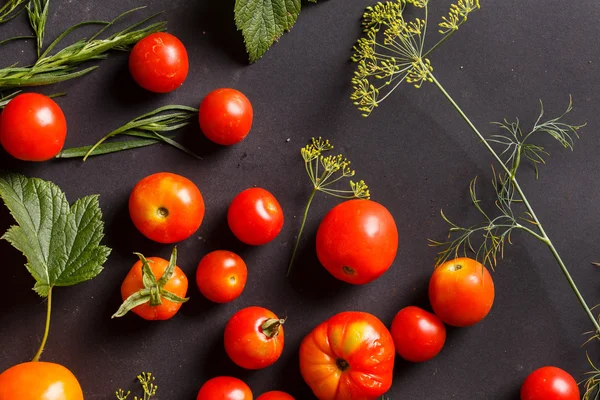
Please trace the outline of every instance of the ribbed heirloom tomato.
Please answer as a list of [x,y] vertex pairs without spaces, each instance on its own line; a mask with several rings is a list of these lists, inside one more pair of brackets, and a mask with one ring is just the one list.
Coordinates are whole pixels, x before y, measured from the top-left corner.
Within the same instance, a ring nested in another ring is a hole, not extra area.
[[199,108],[199,122],[201,130],[208,139],[218,144],[225,145],[231,145],[239,142],[247,136],[251,128],[253,120],[253,111],[251,103],[243,93],[234,89],[226,88],[220,88],[209,93],[202,101]]
[[253,396],[249,386],[239,379],[233,377],[221,376],[208,380],[201,388],[197,396],[197,400],[253,400]]
[[284,392],[278,391],[270,391],[259,396],[256,400],[296,400],[292,396]]
[[392,384],[395,350],[391,334],[381,321],[373,315],[362,312],[342,312],[317,326],[310,334],[305,337],[300,347],[300,370],[305,381],[319,400],[372,400],[381,396],[388,391]]
[[237,238],[244,243],[251,245],[263,245],[271,241],[278,235],[282,228],[284,221],[284,216],[280,204],[272,194],[266,190],[261,188],[251,188],[243,191],[235,197],[229,207],[227,217],[229,227]]
[[205,209],[203,198],[199,189],[193,182],[182,176],[173,173],[161,172],[146,177],[137,183],[130,194],[129,203],[129,212],[133,223],[140,232],[150,239],[160,243],[175,243],[188,238],[199,228],[204,217]]
[[12,367],[0,374],[0,400],[82,400],[84,399],[81,387],[75,376],[68,369],[61,365],[47,362],[26,362]]
[[412,362],[423,362],[431,359],[439,353],[444,345],[446,337],[446,329],[439,317],[418,307],[413,306],[409,306],[402,309],[397,313],[392,322],[391,331],[397,353],[403,358]]
[[551,366],[545,366],[534,371],[527,377],[522,386],[520,392],[520,400],[580,400],[580,393],[577,382],[569,373],[559,368]]
[[397,252],[398,244],[398,231],[393,217],[385,207],[373,201],[358,199],[343,202],[328,212],[317,230],[316,249],[319,260],[324,267],[336,278],[352,284],[366,284],[376,279],[386,272],[393,262]]
[[239,297],[245,286],[247,278],[247,268],[242,258],[233,252],[221,250],[217,250],[207,254],[203,257],[198,266],[196,273],[196,279],[197,285],[201,293],[208,299],[214,302],[221,303],[229,302]]

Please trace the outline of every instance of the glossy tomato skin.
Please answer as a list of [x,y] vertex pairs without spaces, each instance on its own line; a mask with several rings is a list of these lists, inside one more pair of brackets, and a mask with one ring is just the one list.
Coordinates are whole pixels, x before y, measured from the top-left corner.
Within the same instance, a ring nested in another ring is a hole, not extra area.
[[245,95],[239,91],[229,88],[221,88],[210,92],[203,100],[200,105],[199,112],[199,121],[201,129],[205,136],[210,140],[221,145],[232,145],[237,143],[244,139],[248,134],[251,128],[253,119],[253,111],[251,103]]
[[[137,306],[131,310],[144,319],[149,320],[167,320],[173,317],[178,311],[183,303],[170,302],[162,297],[162,304],[158,306],[151,306],[147,303]],[[125,278],[121,286],[121,294],[124,301],[131,295],[144,288],[142,277],[142,261],[138,260],[133,266]],[[188,287],[188,279],[182,270],[176,266],[173,275],[163,288],[163,289],[185,299]],[[169,264],[167,260],[157,257],[148,257],[149,266],[158,281],[162,277]]]
[[0,115],[0,142],[6,151],[15,158],[26,161],[46,161],[56,156],[62,150],[66,137],[67,129],[65,116],[58,104],[48,97],[40,94],[32,93],[25,93],[17,96],[9,102]]
[[398,248],[398,231],[393,217],[385,207],[371,200],[356,199],[343,202],[329,211],[318,228],[316,247],[318,258],[322,265],[336,278],[351,284],[366,284],[376,279],[386,272],[393,262]]
[[278,317],[268,309],[260,307],[252,306],[243,309],[235,313],[227,323],[224,334],[225,349],[227,354],[234,363],[243,368],[254,370],[261,369],[270,366],[278,360],[282,353],[284,345],[284,332],[283,325],[279,326],[279,330],[277,334],[272,337],[268,337],[263,331],[261,327],[267,320],[278,320]]
[[520,400],[580,400],[580,392],[576,381],[569,373],[559,368],[551,366],[545,366],[534,371],[528,376],[521,387],[520,396]]
[[283,227],[284,217],[282,209],[278,201],[271,193],[264,189],[260,188],[251,188],[243,191],[235,197],[229,207],[227,218],[230,229],[238,239],[246,244],[253,245],[263,245],[273,240],[279,233]]
[[458,258],[438,266],[430,279],[429,288],[429,297],[431,305],[436,315],[447,324],[458,327],[464,327],[473,325],[479,322],[488,314],[492,307],[495,294],[492,277],[484,266],[475,260],[468,258]]
[[412,362],[423,362],[431,359],[437,355],[443,347],[446,339],[446,329],[442,321],[437,316],[418,307],[412,306],[404,308],[397,313],[392,322],[391,331],[397,353],[403,358]]
[[80,385],[73,373],[63,366],[58,364],[46,362],[26,362],[12,367],[0,374],[0,400],[84,400],[83,393]]
[[251,391],[247,384],[237,378],[231,377],[221,376],[208,380],[201,388],[197,396],[197,400],[253,400],[253,396]]
[[271,391],[263,394],[259,396],[256,400],[296,400],[292,396],[284,392],[280,391]]
[[247,268],[245,263],[242,258],[233,252],[222,250],[218,250],[205,255],[200,262],[196,272],[196,283],[201,293],[208,299],[217,303],[224,303],[232,301],[241,295],[246,283],[247,277]]
[[129,211],[132,221],[138,230],[149,239],[161,243],[175,243],[186,239],[194,233],[200,226],[206,210],[201,192],[195,184],[185,177],[171,173],[162,172],[148,176],[137,183],[130,194],[129,203]]
[[305,381],[319,400],[373,400],[380,397],[390,389],[392,382],[395,352],[392,336],[383,323],[375,316],[362,312],[342,312],[319,325],[302,341],[300,348],[300,370]]
[[129,57],[129,70],[134,80],[143,88],[150,91],[158,93],[164,93],[173,91],[183,84],[188,74],[189,64],[187,52],[182,42],[174,36],[165,32],[157,32],[149,35],[139,41],[133,48]]

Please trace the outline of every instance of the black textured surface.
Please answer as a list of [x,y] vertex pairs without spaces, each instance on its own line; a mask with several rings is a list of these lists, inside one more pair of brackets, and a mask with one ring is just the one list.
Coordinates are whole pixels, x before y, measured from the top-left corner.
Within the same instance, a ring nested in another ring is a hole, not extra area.
[[[468,183],[476,175],[489,182],[491,158],[434,86],[402,87],[368,119],[361,118],[349,99],[353,66],[347,59],[360,31],[360,17],[369,0],[332,0],[306,6],[292,32],[286,35],[256,64],[247,66],[241,35],[234,30],[232,0],[52,1],[47,36],[52,38],[69,25],[85,19],[107,19],[146,2],[149,13],[165,9],[170,31],[181,39],[189,51],[191,71],[183,87],[168,95],[152,95],[135,86],[128,74],[126,53],[113,54],[88,76],[38,91],[45,93],[68,91],[68,97],[57,100],[68,118],[68,147],[88,144],[132,118],[164,104],[197,105],[211,89],[234,86],[250,97],[256,114],[252,132],[241,144],[225,149],[207,143],[195,125],[181,132],[179,138],[205,157],[201,162],[163,145],[79,161],[55,161],[37,164],[16,162],[2,152],[0,167],[56,182],[71,200],[98,192],[106,224],[106,244],[114,248],[104,272],[90,282],[55,291],[51,334],[43,359],[64,364],[78,376],[87,399],[111,399],[117,387],[135,388],[134,376],[149,369],[158,377],[160,400],[194,400],[199,387],[209,378],[224,373],[246,379],[256,396],[268,390],[286,390],[300,400],[313,398],[299,374],[297,349],[302,338],[323,319],[343,310],[371,311],[388,325],[399,308],[412,304],[427,306],[427,284],[436,250],[428,247],[426,238],[442,238],[448,229],[439,216],[440,207],[457,222],[475,218],[468,196]],[[518,115],[527,127],[534,121],[541,97],[551,115],[563,110],[571,93],[575,103],[572,119],[589,122],[572,153],[543,138],[552,154],[538,181],[524,168],[521,181],[539,216],[590,304],[599,303],[598,272],[589,262],[600,261],[598,202],[600,198],[597,83],[600,73],[598,16],[600,3],[592,0],[578,1],[488,1],[432,59],[437,76],[479,128],[491,133],[488,122]],[[529,372],[545,364],[560,366],[580,379],[587,366],[584,350],[579,347],[590,324],[546,247],[519,233],[494,275],[497,297],[490,316],[473,328],[449,330],[447,345],[435,360],[415,366],[398,359],[391,396],[395,399],[518,399],[518,387]],[[397,259],[385,277],[367,286],[353,287],[336,281],[317,263],[313,236],[321,218],[337,201],[319,194],[315,199],[293,278],[285,279],[285,268],[310,188],[298,151],[312,136],[325,135],[347,156],[371,188],[373,199],[385,205],[396,218],[401,239]],[[168,257],[171,248],[143,239],[129,220],[126,203],[130,190],[139,179],[158,170],[179,173],[198,183],[206,203],[206,218],[197,234],[179,245],[179,264],[190,278],[190,300],[171,321],[151,324],[133,315],[110,321],[120,302],[119,285],[135,259],[132,252]],[[31,358],[40,341],[46,305],[34,292],[21,254],[1,241],[0,370]],[[222,335],[225,322],[239,308],[251,305],[262,305],[287,318],[285,354],[274,366],[258,372],[243,371],[232,364],[224,352]],[[236,193],[255,184],[269,190],[279,199],[286,216],[283,232],[272,244],[256,248],[243,247],[229,232],[225,218],[227,206]],[[240,299],[226,305],[214,305],[203,299],[192,282],[198,260],[209,251],[222,248],[238,251],[249,267],[248,285]],[[20,42],[0,48],[3,65],[30,59],[34,44]],[[23,15],[0,29],[1,38],[29,32]],[[11,223],[6,209],[0,211],[2,231]],[[445,3],[432,5],[435,16],[447,8]]]

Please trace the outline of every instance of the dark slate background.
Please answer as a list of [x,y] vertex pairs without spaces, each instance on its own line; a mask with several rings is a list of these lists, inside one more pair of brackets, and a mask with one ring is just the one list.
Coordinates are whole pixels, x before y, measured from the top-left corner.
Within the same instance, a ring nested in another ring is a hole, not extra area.
[[[438,215],[441,208],[455,221],[478,221],[468,199],[468,181],[476,175],[489,183],[491,158],[433,84],[418,90],[404,85],[367,119],[361,118],[349,99],[354,66],[348,60],[360,30],[360,17],[369,0],[331,0],[305,6],[295,27],[256,64],[248,66],[241,36],[233,24],[233,1],[146,0],[52,1],[46,38],[50,39],[75,22],[90,19],[109,19],[130,8],[148,4],[139,17],[164,9],[170,31],[183,41],[189,52],[191,71],[183,87],[168,95],[149,94],[136,86],[128,75],[126,53],[113,54],[88,76],[38,91],[45,93],[68,91],[68,97],[57,99],[68,119],[67,147],[89,144],[132,118],[165,104],[197,105],[208,92],[218,87],[235,87],[251,99],[256,116],[251,134],[240,144],[225,149],[208,143],[195,124],[179,133],[179,139],[205,157],[201,162],[163,145],[79,161],[17,162],[2,152],[0,167],[56,182],[71,200],[98,192],[106,224],[105,244],[114,249],[103,273],[91,281],[55,291],[51,334],[43,359],[64,364],[79,377],[87,399],[110,399],[118,387],[138,388],[133,380],[138,372],[150,370],[158,377],[159,399],[193,400],[204,380],[226,373],[246,380],[256,396],[268,390],[286,390],[300,400],[313,398],[299,374],[297,349],[302,338],[321,321],[344,309],[372,312],[388,325],[399,308],[412,304],[428,307],[426,292],[436,250],[428,247],[426,238],[443,238],[448,228]],[[597,98],[600,2],[576,1],[486,1],[460,32],[431,58],[438,78],[483,132],[495,132],[489,122],[517,116],[529,127],[537,115],[539,98],[543,99],[550,116],[563,110],[571,93],[575,105],[571,121],[588,123],[572,153],[543,137],[552,155],[537,181],[525,167],[520,179],[535,209],[590,304],[600,303],[598,271],[589,263],[600,260],[598,217],[600,145],[595,133],[600,122]],[[391,396],[398,399],[517,399],[521,381],[535,368],[549,364],[565,368],[579,380],[588,367],[582,343],[591,325],[547,249],[530,238],[518,233],[494,275],[497,297],[491,314],[475,327],[449,330],[447,344],[438,358],[418,366],[398,360]],[[397,220],[400,242],[397,260],[383,279],[357,288],[334,280],[318,263],[313,246],[319,219],[338,201],[320,194],[315,198],[293,278],[285,279],[285,270],[310,186],[298,151],[313,136],[326,136],[347,156],[371,188],[373,199],[385,205]],[[170,171],[191,178],[203,192],[207,212],[199,232],[179,245],[179,264],[190,278],[190,302],[169,322],[146,322],[131,314],[119,320],[109,319],[120,303],[119,286],[134,260],[133,251],[167,258],[172,247],[152,243],[136,231],[128,217],[127,198],[135,182],[157,171]],[[33,281],[23,266],[24,258],[5,242],[0,243],[2,286],[0,293],[0,370],[33,357],[43,330],[45,303],[31,289]],[[222,334],[227,320],[236,310],[249,305],[262,305],[287,318],[285,353],[275,365],[259,372],[247,372],[233,365],[224,353]],[[228,230],[225,217],[229,202],[239,191],[254,185],[266,188],[278,198],[285,212],[285,226],[276,241],[253,249],[239,243]],[[202,255],[216,249],[229,249],[241,253],[249,268],[248,286],[240,299],[224,306],[205,301],[194,285],[195,268]],[[12,43],[0,48],[2,64],[32,61],[33,43]],[[29,33],[24,15],[0,29],[0,38]],[[0,212],[2,231],[12,222],[4,208]],[[445,3],[432,5],[434,17],[447,10]],[[482,190],[483,199],[491,200],[489,189]]]

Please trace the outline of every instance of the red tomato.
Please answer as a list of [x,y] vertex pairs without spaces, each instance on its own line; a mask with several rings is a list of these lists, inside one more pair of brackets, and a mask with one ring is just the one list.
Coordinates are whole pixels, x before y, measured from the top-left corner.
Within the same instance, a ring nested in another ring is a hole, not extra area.
[[292,396],[284,392],[278,391],[270,391],[259,396],[256,400],[296,400]]
[[423,362],[431,359],[439,353],[444,345],[446,337],[446,330],[444,325],[440,319],[435,315],[415,306],[410,306],[404,308],[397,313],[392,323],[391,332],[394,342],[396,350],[401,357],[412,362]]
[[250,245],[263,245],[271,241],[278,235],[282,228],[284,221],[284,216],[280,205],[276,199],[271,193],[264,189],[258,188],[251,188],[243,191],[237,195],[229,206],[227,218],[230,229],[239,240]]
[[521,387],[520,396],[521,400],[580,400],[580,392],[577,383],[573,377],[565,371],[559,368],[551,366],[545,366],[534,371],[528,376]]
[[398,246],[398,234],[396,225],[392,216],[385,207],[373,201],[356,199],[343,202],[329,211],[318,228],[316,248],[318,257],[322,265],[336,278],[352,284],[366,284],[376,279],[389,269],[395,258]]
[[241,367],[254,370],[268,367],[277,361],[282,354],[284,343],[284,333],[283,326],[284,320],[279,319],[276,315],[267,309],[260,307],[247,307],[235,313],[227,323],[224,334],[225,349],[232,361]]
[[252,400],[253,396],[249,387],[242,381],[236,378],[221,376],[209,380],[202,386],[197,396],[197,400]]
[[305,381],[319,400],[371,400],[380,397],[390,389],[392,382],[395,352],[393,340],[391,334],[381,321],[373,315],[362,312],[342,312],[319,325],[302,341],[300,348],[300,370]]
[[238,143],[246,137],[251,129],[253,118],[253,111],[251,103],[244,94],[236,90],[228,88],[221,88],[210,92],[203,100],[200,105],[199,112],[199,121],[201,130],[208,139],[218,144],[225,145],[230,145]]
[[0,400],[82,400],[84,399],[81,387],[77,379],[68,369],[61,365],[47,362],[26,362],[12,367],[0,374]]
[[449,326],[465,327],[478,323],[490,312],[493,303],[495,291],[492,277],[484,266],[475,260],[468,258],[458,258],[438,266],[430,279],[429,288],[429,297],[431,305],[436,315]]
[[53,158],[62,150],[65,141],[67,130],[65,117],[59,105],[48,97],[40,94],[32,93],[25,93],[17,96],[9,102],[0,115],[0,142],[6,151],[15,158],[26,161],[45,161]]
[[[148,303],[142,304],[132,309],[134,313],[147,320],[167,320],[173,317],[181,307],[182,303],[170,301],[162,297],[161,299],[162,305],[153,306]],[[123,302],[133,294],[145,288],[143,278],[142,265],[142,261],[138,260],[133,266],[125,278],[121,286],[121,293]],[[182,270],[176,266],[173,275],[167,282],[163,289],[184,299],[188,288],[188,279]],[[151,270],[157,281],[162,277],[169,264],[167,260],[157,257],[148,257],[147,259]]]
[[153,33],[140,40],[132,49],[129,58],[129,70],[134,80],[143,88],[150,91],[160,93],[170,92],[181,86],[187,76],[189,67],[187,51],[181,41],[171,34],[164,32]]
[[245,286],[247,278],[247,269],[246,265],[241,257],[234,253],[229,251],[218,250],[210,253],[203,257],[198,266],[196,273],[196,279],[197,285],[200,291],[205,297],[214,302],[221,303],[229,302],[239,297]]
[[205,208],[203,198],[197,186],[187,178],[171,173],[162,172],[148,176],[140,181],[132,190],[129,200],[129,211],[131,219],[138,230],[149,239],[162,243],[173,243],[186,239],[194,233],[200,226],[204,216]]

